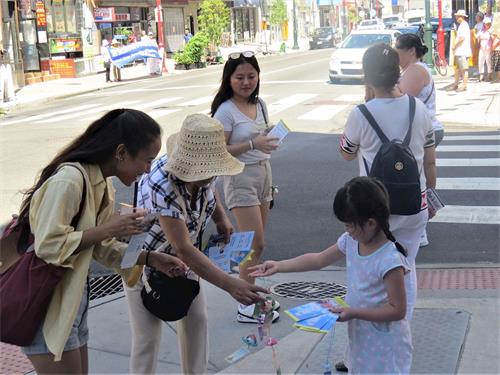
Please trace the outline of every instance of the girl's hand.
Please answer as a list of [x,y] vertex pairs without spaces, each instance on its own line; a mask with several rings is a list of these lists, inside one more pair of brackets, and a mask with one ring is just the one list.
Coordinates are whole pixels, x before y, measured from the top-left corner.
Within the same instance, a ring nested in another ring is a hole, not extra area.
[[334,307],[329,309],[331,312],[336,314],[339,316],[337,320],[341,322],[347,321],[351,320],[355,318],[355,316],[351,308],[346,307],[342,307],[338,306],[340,307]]
[[259,265],[248,267],[248,271],[250,272],[249,276],[252,277],[263,277],[272,275],[278,272],[279,272],[279,268],[278,263],[277,261],[271,261],[271,260],[263,263]]
[[174,277],[184,275],[188,270],[187,265],[178,258],[168,254],[153,251],[149,255],[149,265],[159,271],[169,276],[170,277]]
[[106,238],[121,237],[125,237],[142,233],[142,220],[139,219],[145,216],[143,212],[138,212],[122,215],[115,214],[105,223],[99,226],[101,230],[103,230],[106,235]]
[[279,138],[275,137],[269,137],[266,135],[261,134],[252,139],[252,140],[254,147],[254,149],[261,151],[267,154],[271,154],[270,153],[278,148],[277,142],[279,141]]
[[225,243],[229,243],[231,235],[232,234],[234,230],[233,226],[231,222],[227,217],[225,214],[222,219],[215,223],[216,224],[216,228],[218,233],[224,235],[224,241]]
[[436,215],[436,211],[434,210],[428,205],[428,220],[430,220]]

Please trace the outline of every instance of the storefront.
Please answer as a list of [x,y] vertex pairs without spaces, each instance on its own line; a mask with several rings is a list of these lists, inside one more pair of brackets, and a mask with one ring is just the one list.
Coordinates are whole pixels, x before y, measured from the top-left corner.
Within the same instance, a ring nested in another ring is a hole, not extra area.
[[156,31],[156,26],[154,20],[154,7],[130,7],[118,6],[116,7],[100,7],[94,9],[94,18],[100,33],[101,39],[110,41],[113,39],[119,40],[122,44],[126,44],[140,38],[142,32]]
[[255,42],[259,31],[259,0],[235,0],[233,3],[232,13],[234,32],[234,37],[235,43]]

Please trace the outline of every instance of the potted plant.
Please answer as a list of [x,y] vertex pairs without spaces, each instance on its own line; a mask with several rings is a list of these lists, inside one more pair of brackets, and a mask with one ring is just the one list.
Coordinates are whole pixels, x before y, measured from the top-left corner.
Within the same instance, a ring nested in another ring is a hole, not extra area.
[[192,37],[186,45],[183,51],[177,52],[174,56],[174,61],[179,65],[183,65],[185,69],[196,68],[201,68],[206,66],[204,59],[208,45],[208,39],[203,32],[198,32]]

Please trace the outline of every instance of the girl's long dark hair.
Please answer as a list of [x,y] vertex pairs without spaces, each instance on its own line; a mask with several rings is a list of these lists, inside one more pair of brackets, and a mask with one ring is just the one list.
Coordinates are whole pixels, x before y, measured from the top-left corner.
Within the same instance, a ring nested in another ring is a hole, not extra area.
[[[220,105],[227,100],[233,97],[233,91],[231,87],[231,77],[232,75],[239,65],[246,63],[251,64],[260,76],[260,68],[255,56],[249,57],[244,57],[242,53],[239,58],[235,59],[229,58],[225,64],[222,77],[221,84],[216,95],[215,96],[211,105],[211,116],[213,117]],[[256,88],[249,98],[249,103],[257,104],[260,85],[260,77]]]
[[385,187],[381,182],[374,178],[366,177],[355,177],[346,183],[337,193],[335,197],[333,206],[336,217],[342,222],[347,223],[351,223],[358,226],[362,226],[371,218],[375,220],[378,225],[380,230],[383,231],[388,240],[394,243],[400,253],[406,256],[407,252],[403,246],[397,242],[389,228],[389,218],[390,214],[388,193]]
[[24,192],[24,196],[19,216],[19,222],[27,220],[31,200],[35,191],[41,187],[46,180],[54,174],[60,164],[67,162],[76,162],[92,164],[99,164],[105,162],[114,157],[118,145],[123,144],[131,156],[136,156],[140,150],[147,149],[161,134],[161,129],[157,122],[145,113],[134,109],[116,109],[107,113],[102,117],[92,123],[85,132],[59,152],[50,163],[43,168],[34,185]]

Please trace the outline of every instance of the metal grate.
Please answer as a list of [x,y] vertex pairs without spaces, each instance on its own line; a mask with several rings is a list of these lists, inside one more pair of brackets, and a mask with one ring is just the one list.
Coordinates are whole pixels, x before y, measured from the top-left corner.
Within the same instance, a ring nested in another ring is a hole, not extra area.
[[344,296],[348,289],[342,285],[334,283],[322,282],[300,281],[298,282],[286,282],[274,285],[270,288],[272,293],[278,296],[287,298],[304,299],[316,299],[318,300],[332,298],[336,296]]
[[94,300],[100,298],[112,295],[123,291],[123,286],[120,274],[109,274],[111,275],[96,276],[90,279],[90,300]]

